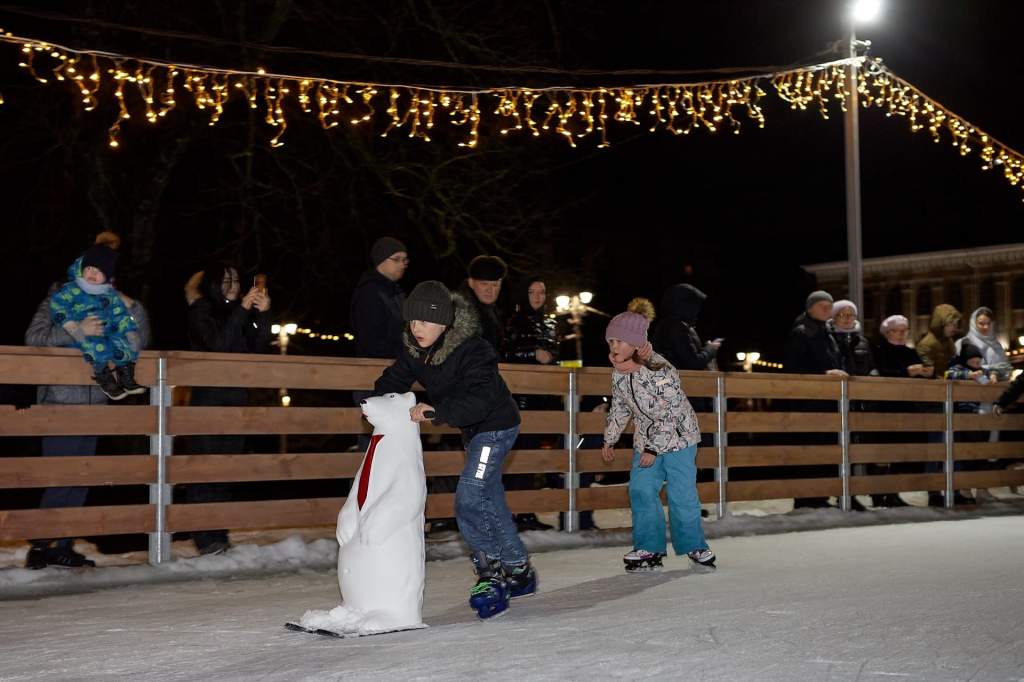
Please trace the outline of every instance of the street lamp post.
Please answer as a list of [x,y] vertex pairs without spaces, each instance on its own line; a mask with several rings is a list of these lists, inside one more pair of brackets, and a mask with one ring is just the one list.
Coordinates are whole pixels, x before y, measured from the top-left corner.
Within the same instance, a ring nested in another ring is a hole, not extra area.
[[[851,61],[846,70],[846,95],[844,122],[844,134],[848,259],[848,298],[856,304],[859,310],[863,311],[862,222],[861,203],[859,139],[858,65]],[[872,20],[880,10],[881,0],[854,0],[850,15],[847,19],[848,35],[844,50],[846,58],[857,58],[856,23]]]
[[556,313],[569,315],[568,320],[573,330],[571,334],[565,336],[562,340],[575,340],[575,345],[577,362],[582,366],[582,324],[584,316],[589,313],[594,313],[607,316],[606,314],[588,305],[593,299],[593,294],[587,290],[571,296],[567,295],[556,296]]

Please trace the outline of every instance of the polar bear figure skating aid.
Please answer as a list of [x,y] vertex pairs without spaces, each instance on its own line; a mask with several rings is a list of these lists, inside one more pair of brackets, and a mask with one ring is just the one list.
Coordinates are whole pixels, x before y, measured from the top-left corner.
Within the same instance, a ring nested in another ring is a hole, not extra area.
[[425,575],[424,516],[426,489],[419,425],[411,420],[409,411],[417,403],[414,394],[410,392],[365,398],[361,403],[363,414],[374,427],[371,443],[357,472],[349,495],[338,516],[336,536],[339,544],[338,573],[342,604],[329,612],[309,610],[300,621],[302,628],[348,636],[354,636],[424,627],[421,616]]

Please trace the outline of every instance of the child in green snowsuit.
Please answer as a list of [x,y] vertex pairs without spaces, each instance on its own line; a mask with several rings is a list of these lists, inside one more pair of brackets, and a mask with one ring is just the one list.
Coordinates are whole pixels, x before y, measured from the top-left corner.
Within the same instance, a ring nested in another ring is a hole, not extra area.
[[142,393],[145,389],[135,382],[134,370],[139,348],[138,328],[122,299],[110,283],[115,272],[118,254],[107,246],[96,245],[87,250],[69,268],[69,282],[52,295],[50,306],[51,316],[55,323],[63,327],[74,340],[74,346],[81,351],[86,362],[94,368],[94,378],[106,395],[113,400],[119,400],[130,394]]

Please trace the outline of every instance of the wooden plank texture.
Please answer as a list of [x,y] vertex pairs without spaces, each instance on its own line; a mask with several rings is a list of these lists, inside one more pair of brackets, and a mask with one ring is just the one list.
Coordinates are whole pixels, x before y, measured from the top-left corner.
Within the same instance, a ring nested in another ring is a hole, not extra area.
[[154,483],[156,479],[156,458],[148,454],[127,456],[21,457],[0,458],[0,488],[33,488],[57,486],[104,486]]
[[150,505],[116,505],[110,506],[16,510],[0,511],[0,540],[13,540],[37,538],[55,538],[113,534],[153,532],[155,521],[154,508]]
[[7,436],[80,435],[141,435],[155,433],[157,428],[156,408],[144,405],[116,405],[108,406],[86,405],[35,405],[25,409],[16,409],[10,405],[0,405],[0,435]]

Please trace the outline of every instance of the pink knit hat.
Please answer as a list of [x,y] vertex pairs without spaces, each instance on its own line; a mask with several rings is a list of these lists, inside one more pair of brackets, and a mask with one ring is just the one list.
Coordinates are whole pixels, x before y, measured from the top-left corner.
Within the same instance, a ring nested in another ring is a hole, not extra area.
[[613,339],[618,339],[638,348],[647,344],[647,333],[649,322],[647,318],[641,314],[630,312],[624,312],[615,316],[608,324],[605,335],[606,340]]

